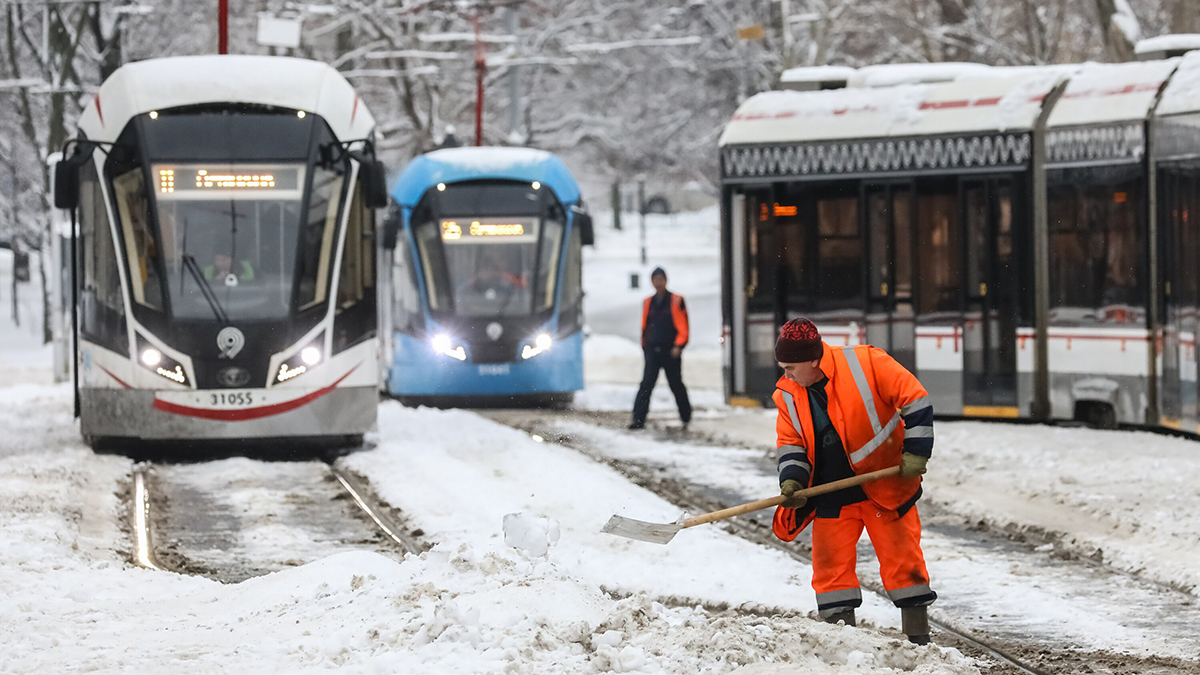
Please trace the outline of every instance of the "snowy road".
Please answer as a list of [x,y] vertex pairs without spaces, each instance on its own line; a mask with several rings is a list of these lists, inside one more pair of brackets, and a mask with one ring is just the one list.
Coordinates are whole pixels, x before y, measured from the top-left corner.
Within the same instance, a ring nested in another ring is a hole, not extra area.
[[[1193,595],[1164,586],[1146,578],[1083,561],[1056,557],[1052,547],[1017,543],[991,532],[965,529],[960,518],[943,502],[922,507],[924,546],[935,584],[941,596],[932,615],[1005,646],[1007,650],[1051,672],[1075,672],[1083,665],[1103,667],[1095,672],[1200,672],[1195,626],[1200,624],[1200,607]],[[700,490],[723,506],[762,497],[775,491],[773,459],[760,449],[733,448],[692,432],[686,438],[665,429],[648,438],[618,429],[625,416],[593,413],[557,414],[496,411],[489,416],[549,438],[558,439],[601,456],[649,468],[654,474]],[[865,537],[860,549],[859,574],[866,584],[877,584],[877,566]],[[703,425],[721,427],[720,419],[706,418]]]

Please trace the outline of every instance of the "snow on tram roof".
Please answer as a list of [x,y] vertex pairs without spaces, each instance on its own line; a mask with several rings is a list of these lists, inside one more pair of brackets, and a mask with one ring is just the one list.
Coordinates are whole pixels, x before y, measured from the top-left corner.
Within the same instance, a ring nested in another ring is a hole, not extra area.
[[567,167],[556,155],[542,150],[516,147],[463,147],[436,150],[413,159],[405,168],[392,189],[392,195],[399,204],[414,206],[429,187],[438,183],[451,183],[471,180],[502,179],[539,182],[551,189],[562,203],[569,204],[579,200],[581,190]]
[[[721,137],[720,146],[749,144],[892,137],[982,131],[998,131],[1032,128],[1046,94],[1070,73],[1064,68],[981,68],[952,68],[940,74],[954,79],[935,84],[901,84],[892,86],[862,87],[810,92],[774,91],[757,94],[741,104]],[[898,81],[904,72],[902,68],[893,79],[880,80],[864,79],[860,81]]]
[[131,118],[150,111],[197,104],[230,102],[267,105],[311,112],[323,117],[340,140],[366,138],[374,128],[376,122],[354,89],[337,70],[322,62],[296,58],[246,55],[206,55],[157,58],[124,65],[105,80],[96,96],[86,107],[78,124],[90,139],[113,142]]
[[1054,107],[1047,122],[1049,128],[1146,119],[1163,83],[1169,79],[1179,63],[1179,57],[1164,60],[1120,63],[1084,63],[1070,79],[1066,88]]
[[1156,115],[1162,116],[1196,112],[1200,111],[1200,51],[1193,51],[1184,55],[1163,92],[1160,102],[1156,109]]

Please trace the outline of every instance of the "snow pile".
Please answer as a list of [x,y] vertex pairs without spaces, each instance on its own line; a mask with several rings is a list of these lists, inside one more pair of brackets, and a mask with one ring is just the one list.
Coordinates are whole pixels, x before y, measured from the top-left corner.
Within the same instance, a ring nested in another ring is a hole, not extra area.
[[1034,426],[1003,426],[972,422],[937,424],[937,446],[929,475],[927,494],[939,501],[950,503],[954,511],[967,519],[987,521],[1001,527],[1031,528],[1047,533],[1058,546],[1082,555],[1100,557],[1107,563],[1195,593],[1200,589],[1200,512],[1200,450],[1195,441],[1138,432],[1112,431]]
[[[551,556],[556,566],[570,576],[623,593],[640,593],[692,603],[769,608],[806,613],[815,610],[810,568],[773,549],[766,549],[730,535],[715,527],[698,527],[680,534],[666,547],[599,533],[613,512],[643,520],[673,523],[681,511],[657,496],[634,485],[606,465],[591,460],[572,450],[535,440],[528,435],[463,411],[412,410],[391,401],[380,406],[380,430],[376,450],[356,453],[339,460],[345,468],[368,478],[381,498],[402,511],[436,541],[502,542],[504,514],[523,512],[548,515],[558,521],[560,536]],[[859,615],[880,626],[898,626],[899,613],[890,604],[870,597]],[[700,458],[689,466],[692,471],[709,472]],[[774,492],[773,477],[763,476],[760,483]]]
[[557,543],[560,537],[560,530],[558,522],[551,518],[533,516],[525,513],[511,513],[503,516],[503,528],[505,544],[510,547],[523,550],[536,557],[546,557],[551,546]]

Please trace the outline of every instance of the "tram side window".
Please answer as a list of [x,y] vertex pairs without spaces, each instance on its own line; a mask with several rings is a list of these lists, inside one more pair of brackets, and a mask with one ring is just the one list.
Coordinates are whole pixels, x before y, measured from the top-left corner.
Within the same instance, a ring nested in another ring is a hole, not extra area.
[[335,353],[374,335],[376,326],[375,261],[375,211],[367,207],[362,195],[363,187],[361,181],[353,193],[347,224],[338,285],[334,348]]
[[427,208],[419,206],[412,215],[411,221],[416,224],[413,228],[430,310],[436,312],[450,312],[454,309],[449,280],[449,276],[441,246],[440,229]]
[[114,196],[121,225],[130,275],[130,284],[133,300],[139,304],[157,310],[162,310],[162,285],[158,267],[159,263],[158,248],[151,226],[149,198],[146,190],[143,167],[138,166],[113,178]]
[[396,248],[394,273],[392,281],[395,301],[393,310],[395,330],[409,334],[415,334],[421,325],[422,315],[412,255],[412,250],[404,233],[401,231]]
[[538,265],[537,282],[535,286],[534,311],[543,311],[553,306],[558,278],[558,265],[560,252],[562,248],[564,225],[561,208],[555,207],[543,221]]
[[789,194],[771,207],[775,217],[779,267],[777,281],[781,293],[786,296],[789,308],[800,311],[807,311],[811,293],[808,254],[808,228],[802,220],[802,216],[811,221],[811,215],[803,210],[807,207],[802,195]]
[[361,193],[362,189],[361,183],[353,196],[348,220],[339,279],[338,302],[339,310],[349,309],[369,295],[375,284],[374,253],[374,224],[375,218],[373,210],[366,207]]
[[918,291],[917,297],[918,313],[927,318],[942,313],[957,313],[959,309],[959,296],[962,280],[960,231],[958,212],[958,198],[956,192],[919,190],[917,212],[918,222],[918,255],[920,263],[917,279]]
[[1059,184],[1048,190],[1050,237],[1050,303],[1053,321],[1064,323],[1137,323],[1143,319],[1143,290],[1141,267],[1142,243],[1138,230],[1138,205],[1141,201],[1140,186],[1138,180],[1102,185]]
[[128,346],[124,306],[116,254],[99,176],[93,162],[87,162],[81,172],[79,214],[80,240],[78,244],[80,275],[79,315],[80,331],[87,340],[124,355],[128,355]]
[[303,311],[324,302],[328,291],[328,279],[334,253],[333,243],[337,228],[338,207],[342,190],[343,175],[317,166],[313,173],[307,220],[301,232],[301,258],[297,276],[299,280],[299,309]]
[[847,195],[821,199],[817,201],[819,275],[815,295],[821,310],[860,309],[862,305],[862,239],[859,231],[858,196]]
[[559,329],[561,334],[570,334],[576,331],[582,324],[582,302],[583,298],[582,277],[582,238],[580,228],[573,225],[568,241],[563,284],[562,306],[559,322]]

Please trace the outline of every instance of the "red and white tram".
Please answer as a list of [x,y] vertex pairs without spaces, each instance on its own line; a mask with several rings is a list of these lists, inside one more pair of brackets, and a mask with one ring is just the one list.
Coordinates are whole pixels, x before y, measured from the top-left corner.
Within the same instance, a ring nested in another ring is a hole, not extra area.
[[375,208],[386,202],[382,170],[373,153],[374,119],[350,84],[329,65],[300,59],[251,56],[200,56],[156,59],[125,65],[108,78],[80,117],[78,138],[70,142],[56,170],[56,204],[77,211],[74,242],[77,408],[84,437],[94,445],[119,445],[133,441],[302,439],[336,443],[357,442],[375,423],[379,373],[376,323]]
[[[872,343],[887,349],[923,379],[940,415],[1078,419],[1104,425],[1123,423],[1200,430],[1195,340],[1200,294],[1200,236],[1195,232],[1200,197],[1200,54],[1134,63],[1028,68],[877,66],[840,74],[841,82],[828,83],[828,69],[812,70],[813,91],[766,91],[741,105],[720,141],[723,194],[723,262],[727,397],[734,402],[756,403],[770,396],[778,373],[771,353],[777,326],[796,315],[813,317],[832,344]],[[803,69],[784,79],[803,88]]]

